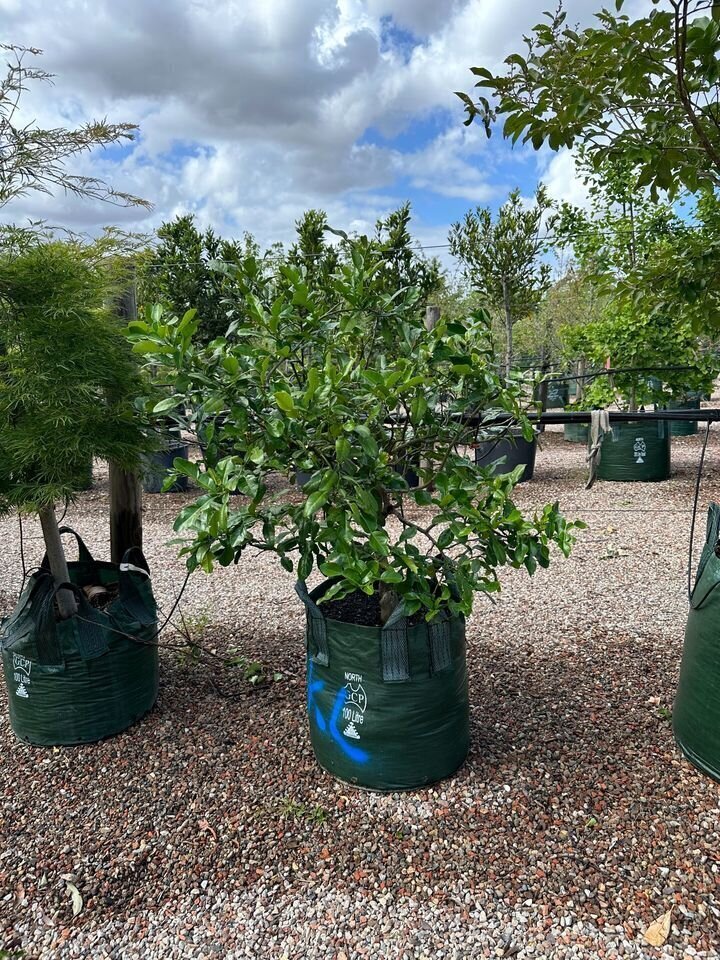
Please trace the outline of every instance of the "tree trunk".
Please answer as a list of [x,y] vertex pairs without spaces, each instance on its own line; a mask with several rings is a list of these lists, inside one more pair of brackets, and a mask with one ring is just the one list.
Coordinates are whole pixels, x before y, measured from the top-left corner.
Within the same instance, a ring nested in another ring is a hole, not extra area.
[[506,280],[503,278],[503,294],[505,318],[505,332],[506,336],[505,359],[505,378],[507,382],[510,377],[513,355],[513,321],[510,303],[509,293]]
[[[51,572],[56,585],[70,581],[69,572],[57,521],[54,505],[50,505],[39,510],[39,516]],[[57,604],[61,619],[67,619],[77,613],[77,603],[74,593],[68,590],[60,590],[57,594]]]
[[425,325],[427,330],[430,331],[434,329],[440,317],[440,307],[432,305],[426,306]]
[[380,609],[380,617],[381,625],[384,626],[397,606],[399,600],[398,593],[389,585],[382,582],[379,583]]
[[581,400],[585,390],[585,380],[583,379],[586,372],[586,362],[584,358],[581,358],[577,363],[576,372],[578,378],[576,382],[577,385],[576,390],[576,404]]
[[[110,488],[110,525],[111,559],[113,563],[120,563],[125,552],[131,547],[142,547],[142,487],[139,477],[134,473],[129,473],[113,462],[109,466]],[[125,290],[112,306],[120,319],[129,322],[137,318],[137,307],[134,275],[131,269]]]

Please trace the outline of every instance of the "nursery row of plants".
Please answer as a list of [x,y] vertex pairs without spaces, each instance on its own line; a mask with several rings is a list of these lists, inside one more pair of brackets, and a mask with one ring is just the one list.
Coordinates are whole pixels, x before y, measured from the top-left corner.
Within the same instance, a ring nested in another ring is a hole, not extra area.
[[[631,135],[599,153],[592,138],[581,151],[592,203],[585,209],[554,205],[542,186],[530,205],[514,190],[497,213],[478,207],[450,229],[449,248],[463,269],[459,287],[412,245],[409,204],[379,221],[373,236],[351,236],[329,226],[322,211],[309,211],[297,224],[297,243],[262,253],[249,234],[240,245],[197,230],[190,216],[165,225],[147,249],[114,232],[91,244],[33,229],[3,228],[0,252],[0,508],[38,513],[48,554],[2,628],[2,649],[13,730],[31,743],[74,743],[97,739],[124,728],[153,706],[158,684],[157,617],[146,559],[133,542],[115,564],[95,561],[81,542],[78,562],[67,564],[55,506],[76,496],[91,459],[106,459],[137,509],[137,479],[151,455],[191,437],[198,443],[198,459],[175,458],[165,486],[192,478],[200,494],[180,510],[174,525],[190,572],[246,562],[253,551],[271,552],[294,577],[307,614],[307,706],[312,740],[320,765],[343,779],[378,789],[410,788],[450,775],[464,760],[470,731],[464,624],[478,595],[496,594],[503,565],[536,573],[557,551],[568,556],[581,523],[567,520],[554,502],[523,514],[512,495],[528,464],[508,459],[537,436],[529,416],[538,384],[518,371],[517,353],[539,355],[542,373],[572,362],[576,410],[694,403],[709,392],[716,373],[713,282],[676,284],[678,261],[695,277],[688,252],[717,237],[719,168],[711,150],[662,154],[661,164]],[[67,156],[132,136],[132,127],[106,125],[34,136],[31,128],[13,126],[14,106],[29,81],[44,77],[22,63],[29,51],[17,51],[0,96],[6,161],[2,205],[30,190],[61,186],[83,195],[121,198],[96,180],[64,174]],[[479,86],[497,89],[499,104],[463,99],[490,133],[499,115],[506,115],[504,135],[557,146],[572,143],[594,116],[586,103],[575,126],[571,122],[582,96],[562,111],[573,133],[559,131],[544,89],[544,73],[517,55],[507,77],[477,67]],[[668,427],[633,425],[626,437],[608,433],[602,443],[600,469],[630,461],[637,480],[635,467],[664,459]],[[707,680],[716,569],[712,522],[699,575],[712,581],[694,612],[699,645],[683,675]],[[681,736],[687,753],[712,773],[720,770],[720,716],[704,686],[698,700],[704,723],[700,746]],[[530,57],[556,75],[569,58],[555,55],[576,42],[559,12],[539,33]],[[138,284],[139,316],[117,306],[131,278]],[[552,277],[550,249],[572,250],[573,266]],[[680,187],[692,192],[692,218],[677,207]],[[605,30],[626,30],[626,21],[607,14]],[[672,121],[681,142],[682,113]],[[303,491],[287,493],[299,475]]]

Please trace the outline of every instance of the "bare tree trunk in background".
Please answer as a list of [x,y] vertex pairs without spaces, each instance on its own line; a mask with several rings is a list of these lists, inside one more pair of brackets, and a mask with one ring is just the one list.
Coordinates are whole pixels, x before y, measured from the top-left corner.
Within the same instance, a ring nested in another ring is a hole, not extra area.
[[[112,563],[120,563],[125,551],[132,547],[142,548],[142,488],[139,476],[133,472],[128,472],[115,463],[110,463],[110,525],[111,557]],[[119,318],[126,322],[137,318],[137,308],[134,279],[131,277],[124,293],[113,306]]]
[[505,379],[509,381],[512,364],[513,352],[513,324],[509,293],[507,286],[507,282],[503,279],[503,294],[505,318],[506,350],[505,348]]

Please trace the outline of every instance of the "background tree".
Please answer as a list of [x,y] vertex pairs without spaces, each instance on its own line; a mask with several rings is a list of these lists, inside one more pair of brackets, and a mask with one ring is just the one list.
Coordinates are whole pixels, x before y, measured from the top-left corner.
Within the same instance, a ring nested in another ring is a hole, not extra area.
[[463,221],[453,224],[449,237],[451,253],[462,261],[466,278],[471,288],[479,293],[487,306],[502,311],[505,333],[504,366],[506,378],[510,376],[513,358],[513,328],[518,321],[536,310],[550,284],[551,267],[540,259],[548,247],[542,233],[552,229],[555,217],[547,215],[552,205],[545,188],[541,186],[536,191],[534,205],[526,206],[518,189],[514,190],[500,209],[495,221],[489,208],[478,208],[467,213]]
[[575,326],[586,324],[597,318],[599,298],[596,289],[575,264],[569,264],[560,277],[551,284],[538,308],[516,324],[513,335],[515,356],[526,356],[540,366],[564,363],[567,359],[563,347],[562,331]]
[[[603,303],[602,315],[583,332],[584,356],[601,367],[607,361],[624,372],[596,381],[588,390],[585,400],[602,406],[617,398],[633,412],[642,403],[664,401],[671,394],[679,399],[690,390],[706,391],[712,367],[692,329],[692,319],[681,303],[673,313],[656,309],[647,309],[625,297],[627,279],[645,271],[648,260],[686,233],[687,228],[670,203],[651,200],[647,189],[638,184],[638,175],[625,161],[605,160],[596,169],[583,167],[589,187],[590,206],[583,209],[564,204],[555,230],[559,241],[571,246],[585,276]],[[653,389],[648,378],[657,378],[666,386]]]
[[52,83],[52,75],[37,67],[27,65],[28,59],[41,56],[42,50],[7,44],[0,44],[7,57],[5,78],[0,79],[0,208],[12,200],[33,191],[51,194],[56,187],[79,196],[112,201],[119,204],[150,206],[147,201],[114,189],[98,178],[67,173],[66,166],[69,160],[76,156],[94,149],[133,140],[137,126],[129,123],[112,124],[105,120],[94,120],[75,129],[56,128],[44,129],[33,123],[25,124],[21,118],[21,102],[23,94],[31,83]]
[[138,301],[143,307],[162,302],[173,312],[183,316],[189,309],[196,309],[199,320],[199,339],[208,342],[216,337],[225,335],[228,326],[227,309],[222,303],[227,293],[225,276],[212,267],[214,261],[237,263],[245,255],[259,255],[259,248],[251,235],[246,232],[242,242],[230,241],[220,238],[210,227],[202,233],[196,226],[193,214],[185,214],[165,223],[156,231],[159,243],[141,258],[138,265]]
[[[109,267],[118,265],[125,250],[113,237],[87,247],[74,243],[60,244],[32,231],[5,226],[0,237],[0,311],[3,333],[0,348],[0,435],[5,453],[0,466],[0,509],[14,506],[38,510],[53,577],[58,585],[69,578],[54,507],[55,499],[70,497],[79,489],[79,465],[97,455],[132,468],[147,443],[138,414],[129,406],[139,391],[136,366],[119,329],[103,306],[114,291]],[[150,206],[145,200],[117,191],[97,178],[68,173],[65,166],[71,158],[98,147],[132,140],[136,125],[94,121],[73,130],[63,128],[45,129],[20,122],[22,96],[31,82],[51,83],[51,74],[26,65],[27,58],[41,55],[38,49],[3,44],[8,59],[6,76],[0,83],[0,207],[32,191],[51,194],[57,187],[76,195],[123,204]],[[57,598],[62,617],[75,611],[74,595],[63,590]]]

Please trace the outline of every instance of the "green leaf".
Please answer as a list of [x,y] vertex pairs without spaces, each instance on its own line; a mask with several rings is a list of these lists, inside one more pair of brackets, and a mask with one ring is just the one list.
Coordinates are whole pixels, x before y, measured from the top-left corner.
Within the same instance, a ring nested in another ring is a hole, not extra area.
[[163,399],[153,406],[153,413],[159,414],[162,413],[177,409],[180,403],[182,398],[175,396]]
[[371,433],[368,427],[364,425],[357,425],[354,429],[360,440],[361,445],[366,454],[372,458],[376,458],[379,452],[377,443]]
[[439,535],[437,539],[437,544],[440,549],[445,549],[451,545],[455,539],[452,530],[446,527]]
[[274,397],[277,404],[280,409],[289,416],[294,416],[297,412],[292,396],[287,391],[279,390],[274,393]]
[[311,517],[327,502],[327,493],[323,490],[319,490],[308,497],[303,508],[303,512],[306,517]]

